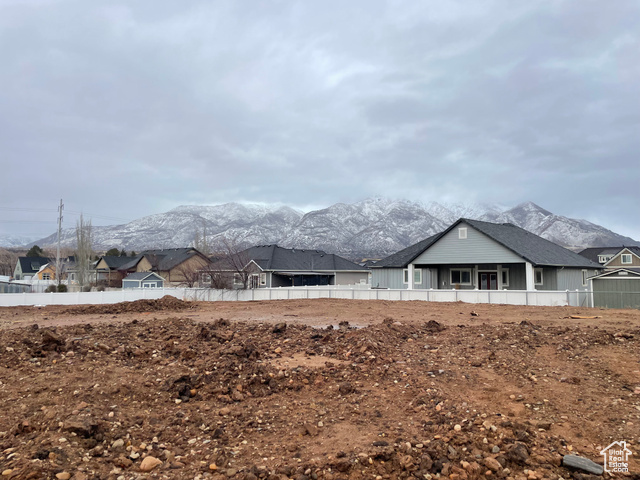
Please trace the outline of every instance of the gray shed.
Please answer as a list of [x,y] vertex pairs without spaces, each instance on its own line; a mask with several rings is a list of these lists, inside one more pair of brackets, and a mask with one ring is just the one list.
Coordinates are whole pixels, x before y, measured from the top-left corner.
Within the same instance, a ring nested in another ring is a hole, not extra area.
[[640,309],[640,268],[631,268],[627,269],[621,268],[620,269],[610,270],[590,278],[592,285],[594,300],[594,306],[598,307],[613,308],[631,308]]
[[122,289],[131,288],[163,288],[165,280],[154,272],[133,272],[122,280]]

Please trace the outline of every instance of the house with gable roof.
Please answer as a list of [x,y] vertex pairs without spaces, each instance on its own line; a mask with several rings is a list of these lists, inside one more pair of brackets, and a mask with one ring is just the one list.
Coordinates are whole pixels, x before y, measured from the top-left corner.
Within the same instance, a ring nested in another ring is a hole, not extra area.
[[142,252],[134,257],[129,257],[127,262],[119,266],[118,270],[125,278],[129,273],[140,272],[153,272],[158,274],[164,280],[164,286],[175,285],[180,285],[186,283],[191,283],[191,279],[186,277],[192,276],[197,277],[199,271],[205,269],[211,262],[209,258],[193,247],[179,248],[148,250]]
[[548,290],[586,290],[588,286],[587,279],[602,270],[602,266],[556,244],[512,224],[499,224],[461,218],[444,231],[385,258],[371,266],[373,288],[410,289]]
[[13,276],[15,280],[29,280],[36,276],[42,267],[50,263],[52,260],[45,257],[19,257],[15,267]]
[[264,288],[302,286],[351,285],[357,284],[366,285],[369,281],[370,270],[335,254],[331,254],[315,249],[289,249],[274,244],[255,246],[247,249],[234,255],[235,259],[222,259],[213,264],[213,269],[229,276],[234,288],[245,288],[245,283],[237,269],[241,269],[248,276],[246,287],[251,288]]

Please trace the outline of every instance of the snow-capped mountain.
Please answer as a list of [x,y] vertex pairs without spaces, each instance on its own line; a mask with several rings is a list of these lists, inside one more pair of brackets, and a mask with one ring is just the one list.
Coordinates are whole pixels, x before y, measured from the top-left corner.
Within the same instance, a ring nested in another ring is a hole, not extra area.
[[35,239],[33,237],[29,237],[9,235],[0,235],[0,246],[12,248],[13,247],[22,247]]
[[[214,206],[181,206],[167,212],[141,218],[123,225],[93,227],[93,242],[95,250],[113,248],[138,251],[148,248],[164,248],[193,245],[196,236],[206,230],[208,244],[216,249],[225,237],[241,245],[251,245],[276,243],[285,247],[321,249],[353,258],[362,257],[383,257],[443,230],[460,217],[500,223],[512,223],[566,247],[577,249],[591,246],[640,244],[629,237],[625,237],[587,221],[558,216],[530,202],[508,209],[497,205],[421,203],[404,200],[374,198],[351,204],[338,203],[324,209],[304,213],[291,208],[231,203]],[[63,246],[75,245],[75,229],[64,229],[61,239]],[[55,234],[32,243],[42,247],[55,244],[57,238]]]

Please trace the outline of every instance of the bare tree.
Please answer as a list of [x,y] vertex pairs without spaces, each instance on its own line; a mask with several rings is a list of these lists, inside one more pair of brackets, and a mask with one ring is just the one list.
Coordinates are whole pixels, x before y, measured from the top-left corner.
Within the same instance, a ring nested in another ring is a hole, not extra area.
[[12,276],[18,259],[17,253],[1,248],[0,249],[0,275],[7,276]]
[[206,269],[201,270],[201,276],[207,278],[212,288],[221,289],[229,289],[234,288],[247,289],[249,284],[249,280],[251,273],[249,267],[250,259],[246,249],[243,249],[240,243],[234,239],[223,238],[221,241],[221,251]]
[[92,229],[91,220],[85,222],[82,214],[81,214],[76,226],[76,238],[77,242],[76,249],[76,259],[77,277],[79,285],[83,288],[90,284],[90,277],[92,253]]
[[208,269],[211,262],[199,257],[196,262],[195,258],[191,261],[185,262],[176,269],[177,274],[182,277],[181,285],[192,288],[199,284],[201,277],[201,272],[205,271]]

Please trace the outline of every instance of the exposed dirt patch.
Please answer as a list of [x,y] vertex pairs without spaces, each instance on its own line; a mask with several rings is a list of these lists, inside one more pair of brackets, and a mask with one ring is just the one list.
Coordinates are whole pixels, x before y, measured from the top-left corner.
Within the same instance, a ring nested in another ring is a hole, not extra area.
[[[614,440],[626,440],[633,453],[630,471],[640,473],[640,311],[597,311],[603,319],[583,320],[564,319],[568,314],[587,315],[590,310],[407,302],[358,302],[322,300],[228,304],[194,304],[164,299],[151,306],[111,305],[108,312],[85,307],[1,309],[0,320],[0,385],[3,413],[0,417],[0,469],[7,478],[52,479],[69,472],[72,479],[164,478],[169,479],[219,478],[284,480],[284,476],[298,480],[353,478],[449,478],[460,480],[480,478],[547,479],[590,478],[560,466],[562,456],[572,452],[600,462],[599,450]],[[141,471],[157,462],[149,474]]]
[[192,308],[195,308],[195,304],[189,303],[172,296],[167,295],[157,300],[147,300],[143,299],[129,302],[123,302],[115,304],[98,305],[78,306],[66,309],[62,311],[63,314],[74,315],[118,314],[166,311],[179,311]]

